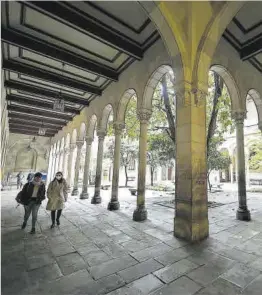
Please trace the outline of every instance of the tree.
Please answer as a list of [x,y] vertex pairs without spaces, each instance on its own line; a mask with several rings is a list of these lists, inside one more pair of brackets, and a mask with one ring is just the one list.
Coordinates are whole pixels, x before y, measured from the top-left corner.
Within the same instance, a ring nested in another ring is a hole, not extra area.
[[227,169],[230,164],[231,164],[231,160],[228,154],[224,152],[219,151],[219,147],[222,143],[224,138],[218,137],[214,138],[211,139],[209,146],[209,152],[207,162],[208,162],[207,181],[208,179],[209,190],[211,191],[212,186],[211,185],[209,177],[211,172],[214,170],[222,170]]
[[[125,183],[126,188],[128,185],[128,169],[131,163],[136,159],[137,159],[138,149],[138,141],[122,140],[120,148],[120,166],[125,168],[125,179],[126,177]],[[115,142],[113,138],[111,138],[108,143],[107,147],[107,151],[105,152],[105,156],[113,161],[114,159],[114,150]]]
[[168,164],[170,165],[172,162],[171,160],[175,158],[175,149],[172,140],[168,137],[166,133],[159,133],[157,134],[153,134],[149,136],[148,144],[147,157],[149,166],[150,164],[151,180],[151,186],[153,186],[154,185],[153,178],[155,170],[158,166],[164,166]]
[[261,141],[256,141],[251,145],[250,149],[249,162],[249,166],[250,170],[257,172],[262,172],[262,145]]

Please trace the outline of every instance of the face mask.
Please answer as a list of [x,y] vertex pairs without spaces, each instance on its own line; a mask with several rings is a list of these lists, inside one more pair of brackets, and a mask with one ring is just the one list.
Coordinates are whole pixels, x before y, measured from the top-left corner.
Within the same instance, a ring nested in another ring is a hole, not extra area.
[[63,177],[61,176],[56,176],[56,179],[59,180]]

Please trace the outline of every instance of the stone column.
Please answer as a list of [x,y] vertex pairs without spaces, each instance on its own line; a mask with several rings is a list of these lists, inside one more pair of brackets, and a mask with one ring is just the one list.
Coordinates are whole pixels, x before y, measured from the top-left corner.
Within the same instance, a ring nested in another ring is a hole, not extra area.
[[250,185],[250,177],[249,162],[249,150],[248,147],[245,153],[245,158],[246,174],[246,186],[249,187]]
[[78,195],[79,191],[78,190],[79,172],[80,168],[81,152],[83,145],[84,141],[78,141],[76,142],[77,150],[77,154],[76,158],[75,167],[74,184],[74,187],[72,192],[72,196],[74,196]]
[[138,118],[140,122],[140,127],[139,150],[139,158],[138,177],[137,200],[137,207],[134,212],[133,215],[133,220],[136,221],[142,221],[147,219],[147,211],[145,207],[145,185],[146,177],[147,155],[147,139],[148,125],[152,112],[146,109],[142,109],[138,111]]
[[73,156],[76,145],[74,144],[70,144],[69,156],[68,167],[67,182],[69,191],[71,188],[71,184],[72,186],[71,180],[72,172]]
[[184,239],[190,242],[198,242],[208,237],[209,233],[207,197],[207,167],[206,144],[206,109],[205,105],[207,89],[207,85],[198,85],[203,88],[198,89],[190,82],[185,82],[178,83],[175,89],[176,93],[176,176],[175,205],[174,234],[176,237]]
[[100,194],[101,184],[102,164],[103,160],[103,151],[104,141],[106,133],[105,131],[97,131],[98,141],[97,161],[96,173],[95,184],[95,192],[93,197],[91,201],[91,204],[97,204],[101,203],[101,198]]
[[258,127],[261,132],[262,135],[262,122],[258,122]]
[[83,183],[82,192],[80,196],[80,199],[88,199],[89,196],[88,191],[88,186],[89,168],[91,154],[91,150],[93,139],[94,138],[86,137],[86,148],[85,163],[84,170]]
[[118,210],[120,206],[118,199],[118,189],[119,179],[120,159],[121,138],[122,131],[125,127],[124,123],[119,122],[115,122],[113,125],[115,133],[115,137],[114,158],[113,175],[112,184],[111,199],[108,205],[108,210]]
[[237,211],[237,219],[249,221],[251,219],[250,214],[250,213],[247,207],[246,192],[246,185],[245,166],[245,162],[244,139],[244,126],[245,112],[236,112],[232,114],[235,121],[236,127],[236,133],[237,155],[237,159],[238,191],[239,207]]
[[54,176],[57,171],[56,172],[57,168],[57,165],[58,157],[57,153],[54,153],[54,163],[52,177],[54,177]]
[[233,174],[234,176],[233,169],[233,164],[230,164],[230,173],[231,183],[232,185],[234,181],[233,177],[234,179]]
[[66,147],[63,152],[63,157],[62,170],[64,177],[65,175],[65,170],[66,162],[66,158],[68,154],[69,151]]

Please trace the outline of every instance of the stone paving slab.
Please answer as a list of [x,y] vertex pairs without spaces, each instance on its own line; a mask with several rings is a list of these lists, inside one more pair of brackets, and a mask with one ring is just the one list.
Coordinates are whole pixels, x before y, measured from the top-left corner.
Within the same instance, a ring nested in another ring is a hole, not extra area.
[[[262,279],[261,275],[262,253],[262,196],[255,194],[249,195],[248,203],[253,221],[247,222],[236,221],[235,217],[237,202],[215,208],[209,209],[210,237],[206,240],[196,244],[189,244],[172,236],[174,213],[172,209],[166,209],[155,204],[158,196],[147,199],[148,220],[142,223],[132,222],[132,214],[135,207],[135,198],[121,194],[121,207],[119,211],[109,212],[106,207],[110,197],[110,192],[103,192],[101,205],[91,205],[89,200],[81,200],[77,197],[70,197],[61,219],[61,225],[51,229],[50,212],[45,211],[45,203],[41,206],[35,235],[29,235],[31,219],[25,231],[20,229],[23,218],[23,209],[20,205],[16,210],[14,198],[17,192],[2,193],[2,271],[2,295],[45,295],[49,294],[92,295],[131,295],[147,294],[162,295],[220,294],[227,295],[243,294],[248,295],[261,294]],[[219,202],[226,196],[221,194]]]

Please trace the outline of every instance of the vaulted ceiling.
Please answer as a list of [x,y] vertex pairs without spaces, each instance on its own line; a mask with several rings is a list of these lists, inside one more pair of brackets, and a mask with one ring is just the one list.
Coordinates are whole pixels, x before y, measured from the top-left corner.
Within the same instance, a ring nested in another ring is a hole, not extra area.
[[[134,1],[41,1],[1,1],[2,23],[2,67],[4,71],[4,85],[7,95],[10,132],[37,135],[39,127],[43,124],[47,131],[45,136],[51,137],[66,125],[76,115],[93,100],[99,98],[110,83],[117,83],[120,74],[128,68],[134,61],[142,59],[147,49],[160,37],[154,25],[147,16],[138,2]],[[245,4],[222,35],[233,47],[243,61],[250,63],[262,74],[262,22],[261,18],[262,2],[252,2]],[[58,97],[60,92],[65,101],[65,107],[64,112],[58,112],[53,109],[54,100]]]
[[[87,105],[93,100],[99,97],[110,83],[117,82],[120,74],[136,60],[141,60],[145,52],[160,36],[138,2],[102,2],[80,1],[74,2],[52,1],[48,2],[42,1],[8,1],[1,2],[2,14],[2,49],[4,76],[4,84],[7,94],[9,123],[11,132],[36,135],[42,124],[47,128],[46,136],[53,136]],[[60,92],[65,101],[65,109],[63,113],[53,110],[53,105]]]
[[242,61],[246,61],[253,65],[261,74],[262,72],[262,1],[249,1],[243,6],[225,31],[223,36],[233,47],[239,54]]

